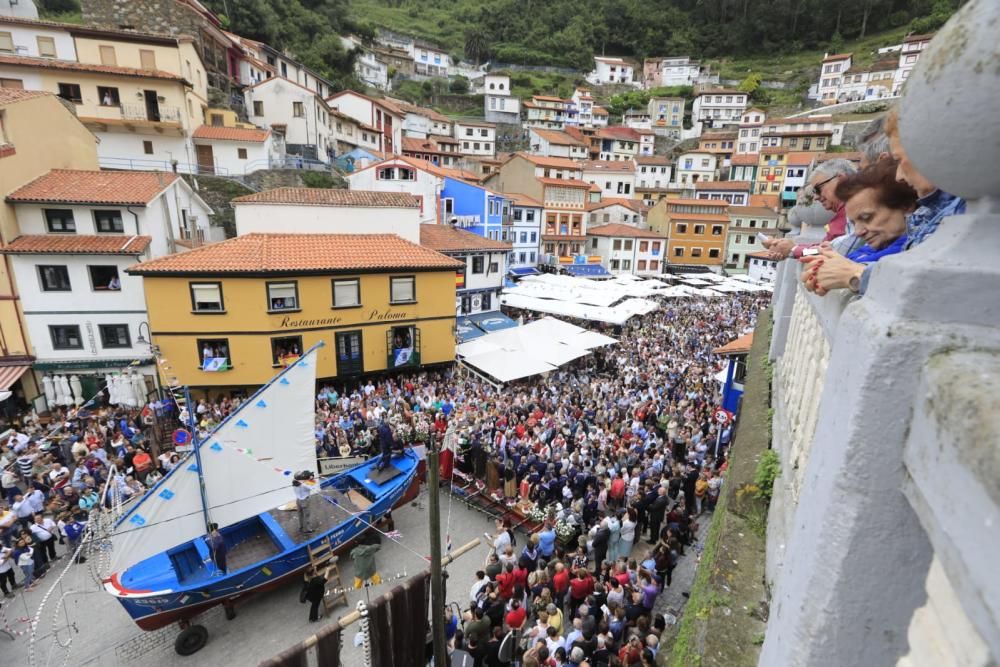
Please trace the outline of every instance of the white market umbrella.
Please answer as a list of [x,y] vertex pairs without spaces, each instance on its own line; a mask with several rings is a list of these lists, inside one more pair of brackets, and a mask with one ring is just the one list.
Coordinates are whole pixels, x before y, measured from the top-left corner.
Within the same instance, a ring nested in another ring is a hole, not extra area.
[[109,385],[111,399],[111,403],[118,405],[122,404],[122,397],[120,376],[118,375],[111,376],[111,381]]
[[59,403],[64,406],[68,406],[73,404],[72,392],[68,380],[64,375],[58,376],[59,390]]
[[129,407],[136,407],[139,403],[135,394],[131,376],[126,373],[121,376],[122,392],[125,404]]
[[82,384],[78,376],[73,374],[70,378],[69,383],[72,391],[73,401],[76,406],[82,405],[84,401]]
[[110,374],[106,374],[104,380],[104,390],[107,396],[107,400],[108,404],[114,404],[112,392],[113,390],[112,377]]
[[147,387],[144,375],[140,372],[136,372],[132,377],[133,390],[137,400],[137,405],[141,407],[146,404],[147,392]]
[[49,407],[56,405],[57,393],[51,376],[45,375],[42,380],[43,390],[47,404]]

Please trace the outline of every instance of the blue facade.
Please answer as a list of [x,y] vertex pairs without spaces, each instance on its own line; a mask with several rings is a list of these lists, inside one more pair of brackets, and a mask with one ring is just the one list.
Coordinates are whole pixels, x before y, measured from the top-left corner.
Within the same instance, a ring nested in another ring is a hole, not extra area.
[[746,368],[746,354],[737,354],[729,357],[726,373],[726,378],[723,388],[723,394],[722,407],[734,414],[737,414],[744,388],[744,379]]
[[452,218],[457,219],[458,227],[486,238],[501,240],[504,200],[503,196],[492,193],[483,187],[450,177],[445,177],[441,196],[444,213],[443,219],[447,222]]

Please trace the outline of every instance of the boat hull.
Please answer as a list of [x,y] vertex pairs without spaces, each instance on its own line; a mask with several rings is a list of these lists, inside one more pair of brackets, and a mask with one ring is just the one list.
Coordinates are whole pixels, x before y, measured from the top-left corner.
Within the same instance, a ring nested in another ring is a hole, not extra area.
[[316,546],[326,539],[330,539],[336,553],[346,552],[368,528],[368,523],[375,524],[391,510],[412,500],[420,490],[415,461],[400,482],[363,512],[364,521],[349,517],[326,532],[318,533],[312,539],[238,571],[206,580],[197,586],[175,591],[142,590],[123,586],[115,574],[104,582],[106,591],[117,597],[120,603],[139,628],[148,631],[159,629],[174,623],[184,623],[217,605],[232,605],[254,595],[276,589],[294,579],[301,581],[301,576],[309,564],[309,547]]

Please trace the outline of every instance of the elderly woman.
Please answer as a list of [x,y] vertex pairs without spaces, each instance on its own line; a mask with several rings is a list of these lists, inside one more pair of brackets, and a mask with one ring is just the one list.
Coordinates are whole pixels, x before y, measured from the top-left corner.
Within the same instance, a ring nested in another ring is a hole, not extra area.
[[867,265],[877,262],[883,257],[901,252],[906,246],[907,216],[916,208],[917,194],[907,183],[896,180],[897,165],[895,161],[883,159],[838,183],[835,196],[844,200],[848,214],[854,222],[856,235],[866,244],[844,257],[829,249],[823,249],[820,255],[803,258],[808,267],[801,277],[807,288],[822,296],[832,289],[847,288],[857,293],[861,291],[861,281]]
[[[856,168],[850,161],[837,158],[821,163],[810,175],[808,186],[819,203],[827,210],[833,212],[834,216],[827,225],[827,232],[822,241],[828,243],[846,234],[848,226],[848,218],[843,201],[835,194],[839,182],[857,172]],[[774,259],[784,259],[790,256],[800,258],[807,245],[796,245],[794,240],[789,238],[769,239],[763,242]]]

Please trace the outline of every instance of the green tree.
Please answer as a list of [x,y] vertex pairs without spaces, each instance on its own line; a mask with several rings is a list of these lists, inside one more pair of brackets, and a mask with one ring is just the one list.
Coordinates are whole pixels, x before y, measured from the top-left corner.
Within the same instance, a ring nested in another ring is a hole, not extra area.
[[480,28],[474,28],[466,31],[465,38],[464,51],[466,58],[474,62],[477,67],[484,61],[489,58],[489,43],[487,34]]
[[468,79],[463,76],[457,76],[449,82],[449,91],[454,94],[458,94],[463,95],[468,93],[470,89],[470,84]]
[[752,95],[757,91],[760,86],[762,78],[760,74],[752,72],[747,75],[747,76],[738,86],[738,91]]

